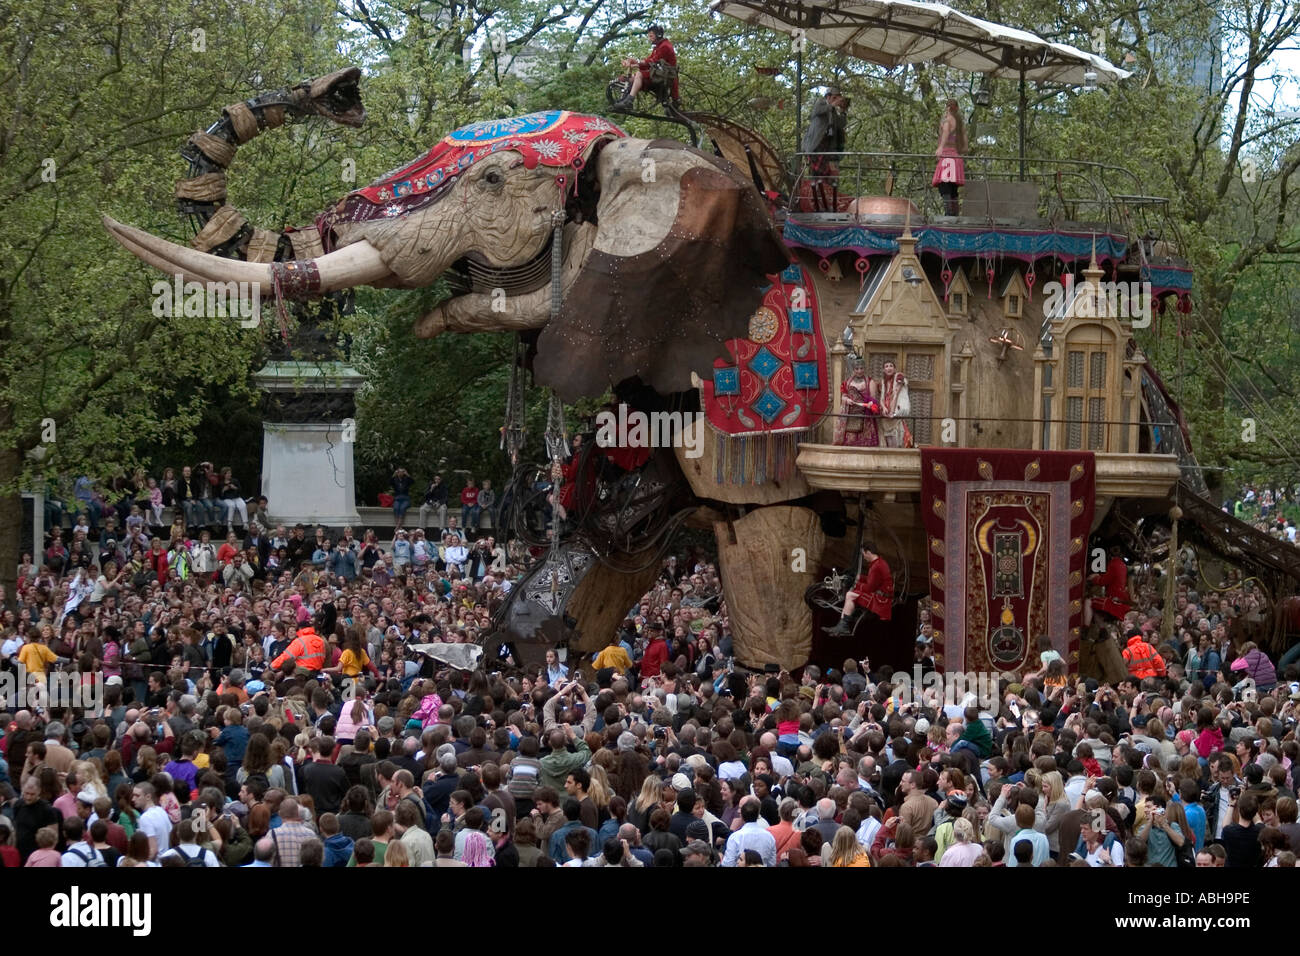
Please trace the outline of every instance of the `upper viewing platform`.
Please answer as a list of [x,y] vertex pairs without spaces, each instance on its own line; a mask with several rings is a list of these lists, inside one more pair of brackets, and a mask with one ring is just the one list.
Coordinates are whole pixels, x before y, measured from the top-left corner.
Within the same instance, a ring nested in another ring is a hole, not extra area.
[[1066,263],[1087,262],[1094,253],[1114,278],[1150,282],[1153,294],[1186,296],[1192,289],[1192,271],[1180,256],[1181,246],[1166,198],[1147,195],[1138,176],[1124,168],[1085,161],[991,156],[965,156],[965,182],[959,191],[957,215],[945,215],[944,201],[931,183],[936,161],[934,154],[853,152],[834,154],[799,154],[791,201],[782,223],[785,241],[792,247],[805,249],[824,259],[848,251],[860,259],[896,252],[905,221],[909,221],[920,252],[944,259],[1019,260],[1027,264],[1051,256]]

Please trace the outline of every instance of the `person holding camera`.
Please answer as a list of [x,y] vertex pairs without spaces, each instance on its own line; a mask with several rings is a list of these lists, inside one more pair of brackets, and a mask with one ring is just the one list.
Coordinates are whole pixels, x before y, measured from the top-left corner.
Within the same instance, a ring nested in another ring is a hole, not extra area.
[[1145,798],[1146,811],[1144,820],[1137,828],[1134,836],[1147,841],[1147,866],[1159,866],[1173,868],[1178,866],[1178,851],[1186,841],[1182,826],[1173,820],[1164,793],[1154,792]]

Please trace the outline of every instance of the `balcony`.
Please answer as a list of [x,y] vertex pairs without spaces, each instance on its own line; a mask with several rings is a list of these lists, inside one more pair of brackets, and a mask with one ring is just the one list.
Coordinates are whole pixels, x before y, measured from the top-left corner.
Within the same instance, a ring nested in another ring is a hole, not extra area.
[[[915,494],[921,491],[921,453],[919,449],[861,448],[816,444],[801,444],[796,464],[812,489],[867,494]],[[1096,453],[1096,495],[1100,498],[1142,498],[1161,499],[1167,497],[1180,476],[1178,460],[1172,455]]]
[[[1025,419],[983,419],[976,421],[909,416],[904,419],[913,435],[922,436],[920,444],[969,448],[1020,447],[1093,450],[1096,463],[1096,495],[1100,498],[1166,498],[1183,473],[1179,455],[1165,450],[1170,445],[1169,436],[1178,429],[1175,422],[1140,422]],[[812,489],[866,494],[899,495],[919,493],[921,486],[921,453],[919,448],[857,447],[830,444],[835,416],[828,416],[816,434],[817,442],[801,443],[796,464]],[[980,443],[978,436],[1022,432],[1030,428],[1038,440],[1022,445],[1001,440]],[[956,429],[964,425],[962,433],[976,440],[940,442],[927,440],[929,436],[940,438],[942,428]],[[1135,440],[1138,452],[1119,450]],[[1059,444],[1050,443],[1054,434],[1066,439]]]

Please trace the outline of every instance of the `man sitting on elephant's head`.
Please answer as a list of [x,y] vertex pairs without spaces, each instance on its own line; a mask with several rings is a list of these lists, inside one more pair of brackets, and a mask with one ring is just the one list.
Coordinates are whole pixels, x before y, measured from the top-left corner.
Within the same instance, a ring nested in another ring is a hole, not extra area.
[[637,93],[647,89],[668,93],[675,108],[680,105],[677,59],[673,45],[664,36],[664,28],[656,24],[647,29],[646,34],[652,45],[652,51],[646,59],[627,58],[623,59],[623,67],[637,70],[627,95],[615,105],[622,110],[632,109]]

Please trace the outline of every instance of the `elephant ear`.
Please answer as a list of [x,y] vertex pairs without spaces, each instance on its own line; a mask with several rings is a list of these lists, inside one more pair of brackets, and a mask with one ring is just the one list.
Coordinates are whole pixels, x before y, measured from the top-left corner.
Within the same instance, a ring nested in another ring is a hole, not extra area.
[[729,162],[669,140],[650,141],[629,139],[608,144],[597,161],[602,194],[597,208],[598,230],[592,253],[565,297],[558,319],[552,320],[539,336],[534,368],[537,381],[554,389],[564,401],[598,394],[634,375],[662,394],[691,388],[691,372],[707,373],[716,358],[724,356],[726,340],[747,335],[749,318],[759,305],[768,275],[782,271],[791,260],[761,197],[740,170]]

